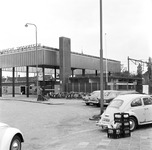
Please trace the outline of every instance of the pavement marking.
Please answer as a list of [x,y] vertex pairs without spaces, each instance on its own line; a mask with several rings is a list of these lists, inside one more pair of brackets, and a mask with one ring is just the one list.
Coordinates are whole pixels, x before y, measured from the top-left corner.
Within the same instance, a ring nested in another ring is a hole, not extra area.
[[65,150],[63,149],[67,146],[65,145],[61,146],[58,150]]
[[75,147],[78,148],[86,148],[88,146],[89,142],[81,142]]
[[94,128],[92,129],[84,130],[71,133],[71,134],[75,134],[87,132],[97,130],[100,128]]
[[45,102],[40,102],[41,104],[54,105],[64,105],[64,103],[57,103]]
[[140,136],[141,139],[148,139],[148,136]]
[[110,145],[108,144],[112,141],[108,139],[103,139],[97,144],[100,145],[106,145],[104,146],[108,145]]
[[86,132],[98,130],[98,128],[94,128],[92,129],[84,130],[76,132],[71,133],[67,135],[63,136],[59,137],[58,136],[56,140],[55,138],[55,140],[50,143],[53,144],[54,144],[62,140],[63,140],[63,137],[65,138],[64,139],[66,138],[71,136],[72,135]]

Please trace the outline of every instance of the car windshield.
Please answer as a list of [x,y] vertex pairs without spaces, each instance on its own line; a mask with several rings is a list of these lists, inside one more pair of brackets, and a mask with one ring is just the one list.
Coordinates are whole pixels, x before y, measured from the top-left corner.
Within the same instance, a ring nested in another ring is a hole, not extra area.
[[123,100],[117,99],[114,100],[110,103],[108,107],[114,107],[119,109],[122,104],[123,104]]

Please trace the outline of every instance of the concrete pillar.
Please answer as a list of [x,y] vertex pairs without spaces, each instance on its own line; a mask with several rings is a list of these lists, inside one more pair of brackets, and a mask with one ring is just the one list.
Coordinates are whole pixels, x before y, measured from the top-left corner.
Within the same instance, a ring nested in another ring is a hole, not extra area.
[[99,75],[98,74],[97,70],[95,70],[95,76]]
[[71,69],[72,73],[72,77],[74,77],[74,70],[76,69]]
[[12,96],[15,97],[15,67],[13,67],[12,74]]
[[45,91],[45,67],[43,65],[42,69],[43,77],[43,94]]
[[57,77],[56,67],[54,69],[54,74],[55,82]]
[[85,76],[85,69],[82,69],[82,76]]
[[29,68],[30,67],[26,66],[26,85],[27,93],[27,97],[29,97]]
[[2,68],[0,68],[0,97],[2,97]]
[[60,92],[65,92],[66,84],[67,82],[68,84],[68,79],[71,74],[71,42],[69,38],[64,37],[60,37],[59,40],[59,47],[60,63],[60,67],[59,65],[60,69]]

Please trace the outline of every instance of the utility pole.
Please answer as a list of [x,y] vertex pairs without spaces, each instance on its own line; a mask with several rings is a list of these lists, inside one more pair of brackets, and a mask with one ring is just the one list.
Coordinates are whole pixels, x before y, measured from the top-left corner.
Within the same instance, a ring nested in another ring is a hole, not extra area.
[[107,40],[106,42],[106,36],[107,34],[105,32],[105,46],[106,60],[106,83],[105,81],[106,85],[106,90],[108,90],[108,78],[109,72],[108,74],[108,69],[107,56],[107,42],[106,44]]
[[136,66],[137,62],[139,64],[140,63],[142,67],[143,64],[147,64],[148,66],[149,62],[144,61],[140,60],[136,60],[136,59],[129,58],[129,55],[128,57],[128,73],[130,70],[129,61],[131,60]]
[[[136,60],[136,59],[133,59],[128,57],[128,72],[129,72],[129,68],[130,66],[129,66],[129,62],[131,60],[136,65],[137,64],[138,66],[141,65],[142,68],[142,64],[144,66],[144,64],[146,64],[149,65],[149,62],[146,62],[141,60]],[[141,78],[141,81],[139,83],[137,83],[138,84],[138,92],[142,92],[142,72],[141,75],[139,76]],[[137,71],[140,71],[137,69]],[[142,71],[142,70],[141,71]],[[139,73],[139,72],[138,72]]]
[[103,102],[103,51],[102,46],[103,48],[102,43],[102,0],[100,0],[100,113],[101,115],[104,111]]
[[130,71],[129,60],[129,55],[128,57],[128,75]]
[[102,0],[100,0],[100,113],[97,115],[95,115],[88,119],[93,120],[99,120],[101,115],[104,111],[104,109],[103,105],[104,107],[103,102],[103,56],[102,41]]

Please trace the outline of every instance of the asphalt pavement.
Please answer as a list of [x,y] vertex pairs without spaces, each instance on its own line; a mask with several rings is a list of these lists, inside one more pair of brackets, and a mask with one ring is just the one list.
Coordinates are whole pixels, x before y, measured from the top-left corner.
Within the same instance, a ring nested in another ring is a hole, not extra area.
[[[18,101],[29,102],[34,103],[49,104],[57,104],[70,103],[71,99],[70,101],[68,101],[65,99],[60,99],[52,98],[45,101],[37,101],[37,96],[35,95],[31,95],[28,97],[25,95],[19,95],[19,94],[14,97],[12,95],[6,94],[8,95],[2,95],[2,97],[0,97],[0,100],[13,100]],[[74,102],[74,100],[71,101]]]
[[[63,145],[59,145],[58,147],[50,148],[53,150],[112,150],[110,149],[117,150],[152,150],[152,124],[144,126],[142,126],[138,128],[138,129],[131,133],[131,136],[129,137],[114,139],[112,138],[108,138],[106,132],[103,132],[101,136],[99,137],[93,137],[94,132],[98,132],[97,130],[93,131],[95,130],[83,131],[86,132],[87,132],[87,139],[83,137],[86,136],[83,132],[81,134],[77,134],[80,136],[78,137],[75,136],[77,135],[75,132],[73,139],[71,138],[69,142],[64,139],[62,139],[63,141],[65,140],[65,144]],[[47,101],[37,101],[37,99],[35,95],[30,95],[30,97],[26,97],[25,95],[15,95],[15,97],[12,97],[12,95],[2,95],[4,96],[0,97],[0,100],[11,100],[36,103],[51,105],[56,105],[72,103],[76,103],[78,100],[73,99],[69,100],[65,99],[50,99]],[[80,140],[75,140],[76,138]]]

